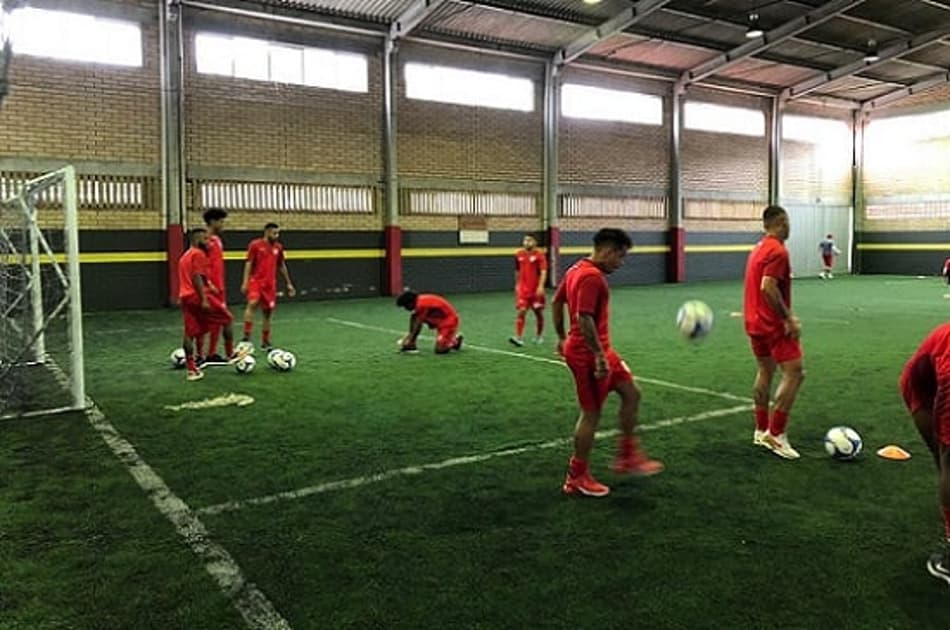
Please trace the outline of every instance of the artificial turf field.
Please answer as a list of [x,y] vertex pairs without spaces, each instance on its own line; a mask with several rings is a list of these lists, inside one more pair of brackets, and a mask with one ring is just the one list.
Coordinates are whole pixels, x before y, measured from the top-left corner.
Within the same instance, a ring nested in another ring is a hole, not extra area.
[[[545,346],[514,350],[507,343],[513,317],[510,294],[450,296],[459,309],[468,346],[459,354],[434,356],[429,338],[418,356],[397,355],[395,342],[408,317],[388,300],[281,304],[275,320],[275,342],[298,354],[298,369],[285,375],[266,369],[262,355],[255,373],[241,377],[230,368],[209,368],[202,382],[188,383],[166,363],[181,334],[178,312],[92,313],[85,320],[88,390],[110,422],[187,505],[292,628],[950,628],[950,592],[923,569],[940,533],[933,465],[903,408],[896,386],[899,370],[924,336],[950,312],[940,280],[876,276],[796,281],[793,306],[803,320],[807,378],[791,419],[790,436],[803,459],[789,463],[751,444],[750,390],[755,367],[736,312],[742,308],[739,282],[615,289],[611,303],[613,344],[642,379],[644,444],[668,469],[653,479],[622,479],[607,471],[615,443],[606,437],[596,445],[591,469],[613,492],[602,500],[561,495],[567,456],[576,410],[570,376],[554,360],[552,331]],[[0,628],[241,628],[245,621],[193,553],[83,416],[0,423]],[[677,306],[691,297],[706,300],[717,314],[716,330],[701,346],[679,342],[672,327]],[[856,463],[838,463],[825,456],[821,436],[834,424],[852,425],[864,437],[865,451]],[[164,407],[233,392],[255,397],[253,406],[184,411]],[[882,461],[873,452],[886,443],[901,444],[915,455],[908,463]],[[255,503],[246,500],[304,488],[303,495]],[[602,429],[614,429],[615,402],[609,403]]]

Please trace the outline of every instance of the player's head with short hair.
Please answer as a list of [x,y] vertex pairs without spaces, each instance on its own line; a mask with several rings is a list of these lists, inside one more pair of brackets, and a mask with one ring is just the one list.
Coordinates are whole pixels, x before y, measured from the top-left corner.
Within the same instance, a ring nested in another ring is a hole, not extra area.
[[593,240],[594,246],[593,261],[606,273],[611,273],[623,265],[623,260],[633,244],[629,235],[623,229],[609,228],[601,228],[594,236]]
[[405,290],[396,298],[396,305],[410,311],[414,311],[417,303],[418,294],[410,290]]
[[834,238],[832,234],[831,235],[830,233],[826,235],[826,237],[828,240],[832,240]]
[[523,243],[522,241],[523,248],[530,251],[534,249],[538,246],[538,240],[534,233],[526,233],[523,238]]
[[207,230],[204,226],[192,227],[188,232],[188,241],[191,246],[199,247],[203,248],[206,244]]
[[278,224],[274,222],[268,222],[264,227],[264,235],[267,240],[272,243],[278,241],[280,234],[280,229]]
[[762,216],[764,229],[767,233],[776,237],[783,241],[788,239],[790,232],[790,224],[787,211],[783,207],[776,205],[769,205],[763,212]]
[[203,214],[203,218],[206,225],[212,233],[218,233],[223,229],[224,223],[228,215],[227,211],[221,208],[213,207],[206,210]]

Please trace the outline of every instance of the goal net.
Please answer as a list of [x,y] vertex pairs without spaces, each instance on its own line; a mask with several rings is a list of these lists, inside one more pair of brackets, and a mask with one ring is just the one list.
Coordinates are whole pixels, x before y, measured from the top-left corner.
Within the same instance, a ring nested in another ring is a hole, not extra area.
[[81,409],[86,406],[84,383],[76,176],[73,167],[66,168],[35,178],[0,172],[0,418],[43,415]]

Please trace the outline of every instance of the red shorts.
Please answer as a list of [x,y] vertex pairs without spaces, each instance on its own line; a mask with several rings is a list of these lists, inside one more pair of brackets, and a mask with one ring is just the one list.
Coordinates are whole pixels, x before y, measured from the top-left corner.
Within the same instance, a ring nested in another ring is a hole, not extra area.
[[456,318],[448,320],[441,321],[437,326],[436,351],[443,351],[451,349],[455,344],[460,323],[459,319]]
[[572,373],[575,382],[577,398],[581,409],[585,411],[600,411],[609,393],[623,383],[633,381],[633,375],[630,369],[618,354],[611,349],[606,352],[608,368],[608,374],[600,380],[595,377],[595,362],[592,355],[573,355],[569,352],[565,353],[565,360]]
[[770,357],[780,364],[803,358],[803,353],[800,342],[787,336],[783,331],[769,335],[749,335],[753,354],[758,358]]
[[[911,414],[924,410],[930,411],[932,418],[934,435],[944,446],[950,446],[950,414],[938,414],[935,408],[936,391],[933,382],[926,383],[914,380],[909,370],[905,369],[900,378],[899,384],[904,403]],[[938,381],[942,378],[938,375]],[[946,378],[950,375],[942,377]]]
[[546,296],[544,295],[538,296],[535,291],[526,291],[524,292],[519,292],[516,298],[516,310],[539,310],[545,308],[546,300]]
[[277,297],[276,285],[263,285],[258,281],[251,277],[248,283],[247,298],[248,302],[258,302],[263,310],[268,312],[276,309]]
[[828,267],[832,267],[834,263],[834,259],[833,255],[829,254],[822,254],[822,258],[825,266]]
[[184,332],[186,337],[197,337],[207,332],[212,327],[229,325],[233,318],[227,307],[216,295],[208,294],[209,310],[202,309],[200,301],[196,295],[181,300],[181,306],[184,324]]

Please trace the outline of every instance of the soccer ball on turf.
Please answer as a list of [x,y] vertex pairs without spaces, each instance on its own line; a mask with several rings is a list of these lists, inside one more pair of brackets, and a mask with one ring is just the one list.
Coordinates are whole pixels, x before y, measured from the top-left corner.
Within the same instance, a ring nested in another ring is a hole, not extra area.
[[251,355],[247,355],[235,363],[235,368],[238,373],[243,374],[247,374],[253,371],[256,363],[255,359]]
[[691,340],[700,340],[711,332],[714,319],[712,309],[704,302],[697,300],[691,300],[684,303],[678,311],[676,321],[679,332],[685,338]]
[[253,355],[255,351],[255,348],[252,342],[248,341],[242,341],[235,345],[235,351],[240,354],[241,353],[249,355]]
[[267,362],[270,368],[276,368],[275,361],[278,355],[284,351],[276,347],[268,352],[267,357]]
[[170,358],[171,366],[175,369],[180,369],[186,366],[187,356],[183,348],[177,348],[171,353]]
[[282,372],[287,372],[293,370],[296,365],[296,359],[295,355],[288,351],[281,350],[274,355],[271,366],[275,369]]
[[824,440],[825,447],[830,456],[835,459],[845,461],[855,459],[861,451],[863,446],[863,442],[860,436],[854,429],[844,426],[838,426],[830,429],[826,434]]

